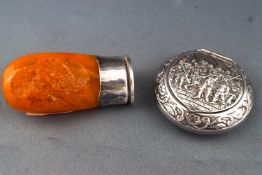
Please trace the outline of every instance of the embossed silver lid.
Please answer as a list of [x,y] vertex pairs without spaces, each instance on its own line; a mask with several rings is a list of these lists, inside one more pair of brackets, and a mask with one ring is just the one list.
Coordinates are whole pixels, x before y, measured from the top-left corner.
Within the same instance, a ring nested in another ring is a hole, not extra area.
[[237,64],[231,59],[207,50],[201,49],[202,50],[191,51],[178,55],[172,58],[165,63],[157,75],[155,81],[155,94],[159,108],[162,112],[169,120],[185,130],[200,134],[218,134],[229,130],[237,126],[245,120],[252,107],[253,101],[253,92],[250,83],[243,70],[239,68]]

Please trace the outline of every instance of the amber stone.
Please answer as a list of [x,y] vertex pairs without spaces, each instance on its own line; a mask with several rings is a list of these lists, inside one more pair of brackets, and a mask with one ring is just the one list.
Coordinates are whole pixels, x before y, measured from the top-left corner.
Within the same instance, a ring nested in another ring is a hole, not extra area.
[[96,56],[83,54],[67,53],[32,53],[34,54],[29,54],[16,59],[9,64],[4,70],[2,76],[2,92],[5,99],[8,104],[15,109],[21,111],[28,113],[43,114],[66,112],[88,109],[97,107],[98,103],[100,89],[99,72],[98,62]]

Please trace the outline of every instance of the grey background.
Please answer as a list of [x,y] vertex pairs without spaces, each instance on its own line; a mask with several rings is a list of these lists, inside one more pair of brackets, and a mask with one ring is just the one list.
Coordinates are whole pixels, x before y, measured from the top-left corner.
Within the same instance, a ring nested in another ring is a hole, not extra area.
[[[262,94],[261,89],[262,46],[262,1],[228,0],[211,1],[187,0],[132,0],[128,1],[120,0],[55,0],[39,0],[35,1],[23,0],[0,0],[0,71],[4,68],[9,61],[17,57],[31,52],[46,51],[60,51],[90,53],[107,56],[129,54],[132,59],[135,73],[136,93],[136,100],[134,105],[128,106],[119,106],[47,117],[31,118],[11,110],[0,97],[0,175],[58,175],[62,174],[69,175],[83,174],[94,175],[116,175],[121,174],[138,175],[190,175],[207,174],[220,175],[224,174],[233,175],[245,174],[254,175],[262,175],[262,135],[261,103]],[[157,108],[153,94],[153,79],[162,63],[170,57],[181,52],[203,48],[216,51],[234,59],[245,69],[253,84],[256,98],[254,107],[247,121],[238,128],[226,134],[219,136],[201,136],[182,131],[165,119]]]

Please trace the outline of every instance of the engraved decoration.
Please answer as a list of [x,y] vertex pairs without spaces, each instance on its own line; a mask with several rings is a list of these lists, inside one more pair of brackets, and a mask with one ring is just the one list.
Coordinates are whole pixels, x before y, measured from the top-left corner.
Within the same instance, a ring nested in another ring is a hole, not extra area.
[[243,80],[239,72],[234,65],[229,63],[225,64],[221,63],[216,65],[210,63],[202,59],[195,59],[193,55],[191,55],[188,57],[186,56],[180,60],[176,64],[171,67],[168,78],[171,89],[174,95],[185,105],[192,111],[215,112],[221,111],[235,103],[239,97],[242,93],[243,89]]
[[250,110],[252,105],[253,95],[252,89],[243,71],[239,69],[237,65],[231,60],[220,55],[204,50],[200,50],[183,54],[169,60],[162,68],[156,77],[155,86],[155,93],[160,108],[167,118],[182,128],[198,133],[205,133],[207,134],[218,133],[223,130],[226,130],[235,126],[246,117]]

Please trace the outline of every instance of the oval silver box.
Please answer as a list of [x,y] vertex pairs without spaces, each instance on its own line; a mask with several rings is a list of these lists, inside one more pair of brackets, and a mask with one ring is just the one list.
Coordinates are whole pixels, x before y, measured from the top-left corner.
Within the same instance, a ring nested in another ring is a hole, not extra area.
[[207,50],[201,49],[202,50],[191,51],[178,55],[172,58],[165,63],[157,75],[155,81],[155,94],[159,108],[162,112],[169,120],[185,130],[200,134],[218,134],[229,130],[237,126],[244,121],[252,107],[253,101],[253,92],[250,83],[243,70],[239,68],[237,64],[231,59]]

